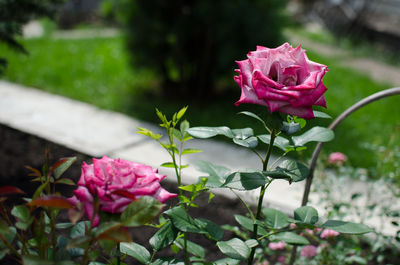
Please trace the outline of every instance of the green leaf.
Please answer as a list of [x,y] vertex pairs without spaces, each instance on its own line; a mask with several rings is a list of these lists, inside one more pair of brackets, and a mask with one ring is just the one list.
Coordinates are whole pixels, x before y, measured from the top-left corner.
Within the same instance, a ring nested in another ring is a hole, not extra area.
[[180,120],[183,116],[188,108],[188,106],[184,107],[180,110],[178,111],[177,116],[177,120]]
[[316,209],[310,206],[303,206],[299,208],[297,208],[294,212],[294,216],[295,220],[299,221],[306,224],[310,224],[314,225],[318,220],[318,213]]
[[244,140],[254,135],[254,132],[252,128],[244,128],[240,129],[234,129],[230,131],[233,133],[233,138],[236,139]]
[[19,206],[14,206],[11,212],[11,214],[15,217],[19,219],[19,221],[25,222],[29,221],[30,217],[30,212],[28,208],[24,205],[17,205]]
[[250,239],[245,241],[246,245],[250,248],[253,248],[257,246],[258,244],[257,240],[253,239]]
[[140,134],[147,136],[153,139],[157,140],[161,139],[162,135],[153,133],[153,132],[145,128],[141,127],[137,127],[138,130],[137,133]]
[[180,141],[182,138],[182,133],[178,130],[174,128],[173,129],[173,136]]
[[237,113],[240,114],[242,114],[253,118],[261,122],[266,129],[267,127],[267,126],[265,122],[257,115],[251,112],[245,111]]
[[56,229],[68,229],[70,228],[75,224],[71,223],[67,222],[69,223],[57,223],[56,225]]
[[241,260],[245,260],[249,257],[251,250],[247,245],[246,243],[241,240],[237,238],[233,238],[233,239],[226,241],[221,241],[217,242],[217,245],[221,252],[231,258]]
[[164,124],[168,124],[168,121],[165,115],[160,111],[156,108],[156,113],[159,118]]
[[36,198],[40,197],[43,191],[47,186],[48,184],[49,186],[49,182],[47,181],[43,183],[36,189],[36,192],[35,190],[34,194],[32,198],[32,199],[36,199]]
[[258,143],[257,137],[253,136],[250,137],[246,139],[241,139],[233,138],[233,142],[238,145],[248,148],[255,149],[253,148],[257,147]]
[[367,226],[363,224],[348,222],[336,220],[328,220],[328,221],[324,223],[321,227],[331,229],[344,234],[363,234],[371,232],[375,231],[374,230]]
[[230,138],[233,138],[234,136],[230,128],[229,128],[225,126],[220,126],[222,127],[193,127],[187,130],[187,133],[192,136],[196,138],[202,138],[200,139],[210,138],[219,135],[223,135]]
[[[188,240],[187,241],[187,251],[192,254],[199,257],[204,258],[205,256],[205,251],[203,247],[195,243]],[[184,247],[184,239],[180,238],[179,237],[176,241],[176,242],[182,250]]]
[[301,125],[299,126],[302,128],[304,128],[306,125],[306,121],[305,119],[294,116],[293,119],[293,121]]
[[265,224],[270,228],[276,229],[280,229],[288,226],[289,225],[288,216],[282,212],[272,208],[265,208],[261,210],[264,215],[265,219]]
[[87,244],[91,241],[91,237],[89,236],[83,235],[79,235],[81,236],[78,236],[69,240],[67,247],[67,249],[75,247],[80,248],[85,248]]
[[80,222],[79,222],[73,226],[70,232],[70,236],[71,238],[75,238],[86,234],[86,227],[88,227],[90,226],[90,222],[88,221],[82,221]]
[[[4,231],[0,233],[6,240],[7,242],[12,243],[16,237],[17,231],[15,227],[8,227],[7,231],[5,233]],[[6,248],[7,247],[1,239],[0,242],[0,249]]]
[[160,165],[162,167],[171,168],[175,168],[175,167],[174,163],[170,162],[166,162]]
[[124,211],[121,215],[121,221],[124,226],[130,227],[139,226],[145,224],[150,221],[156,216],[157,216],[160,211],[164,205],[154,198],[149,196],[144,196],[135,201],[133,201]]
[[182,261],[171,257],[163,257],[165,258],[160,258],[151,263],[151,265],[182,265],[186,264]]
[[319,111],[313,111],[314,117],[317,118],[324,118],[331,119],[333,118],[329,115],[323,112]]
[[238,190],[252,190],[264,185],[268,180],[261,172],[237,172],[233,173],[227,177],[225,183],[221,187],[225,187]]
[[309,142],[315,141],[318,142],[326,142],[330,141],[334,139],[334,135],[333,131],[327,128],[317,126],[312,128],[303,134],[299,136],[293,136],[292,139],[295,146],[302,146]]
[[55,262],[44,259],[43,259],[37,256],[27,255],[28,256],[23,256],[23,264],[26,265],[54,265],[54,263]]
[[283,122],[283,125],[281,130],[288,135],[289,135],[293,134],[297,132],[301,129],[301,125],[299,123],[293,122]]
[[281,164],[271,171],[265,171],[264,174],[265,175],[271,178],[276,179],[288,179],[290,183],[291,182],[298,182],[304,180],[308,175],[309,171],[306,165],[303,164],[299,162],[291,160],[284,160]]
[[186,120],[185,120],[181,122],[180,125],[180,130],[182,134],[186,134],[186,132],[190,127],[190,125],[188,121]]
[[[240,215],[236,214],[238,215],[234,215],[235,220],[244,228],[249,231],[252,232],[254,231],[254,224],[253,220],[247,217]],[[258,225],[259,224],[258,228],[257,233],[263,235],[267,233],[267,231],[262,227],[262,223],[261,222],[257,220]]]
[[121,223],[117,222],[104,222],[99,225],[99,226],[94,229],[94,233],[95,237],[99,237],[103,234],[108,232],[108,231],[117,229],[121,227],[122,225]]
[[[274,141],[273,146],[277,147],[280,149],[284,151],[286,151],[287,147],[291,146],[289,140],[283,137],[279,136],[277,136]],[[268,145],[270,144],[270,139],[271,135],[263,134],[265,135],[258,135],[257,138],[264,143]]]
[[196,169],[202,172],[207,173],[210,175],[207,177],[208,181],[207,180],[206,186],[210,188],[217,188],[222,186],[225,182],[227,177],[228,177],[232,171],[227,168],[222,166],[218,166],[206,161],[196,161],[194,165]]
[[186,149],[182,151],[181,155],[191,154],[196,153],[202,152],[202,150],[198,149]]
[[280,232],[282,233],[275,234],[270,236],[270,240],[273,241],[283,241],[289,244],[296,245],[307,245],[311,243],[305,238],[293,232]]
[[121,252],[130,256],[134,258],[140,262],[140,263],[145,264],[149,262],[151,257],[151,256],[148,250],[144,247],[143,246],[133,242],[129,242],[131,243],[120,243],[120,250]]
[[213,265],[238,265],[240,264],[240,260],[228,258],[223,258],[225,259],[222,259],[212,262]]
[[200,230],[196,223],[194,219],[189,216],[183,207],[177,206],[165,212],[165,214],[167,214],[171,221],[174,226],[181,231],[186,232],[191,232],[198,233],[201,231]]
[[56,180],[57,179],[75,162],[77,158],[75,157],[69,157],[65,158],[62,158],[57,162],[50,168],[50,172],[54,172],[54,176]]
[[8,254],[10,250],[8,249],[1,249],[0,252],[0,260],[1,260]]
[[195,219],[195,221],[198,227],[200,228],[201,232],[207,235],[213,239],[213,240],[217,241],[222,239],[224,235],[224,230],[219,226],[215,223],[211,221],[206,219],[198,218],[199,219]]
[[157,251],[173,243],[178,233],[174,228],[171,222],[171,221],[168,220],[166,224],[165,224],[151,237],[149,241],[150,245],[153,249]]
[[63,179],[58,179],[56,182],[56,184],[61,184],[73,186],[77,185],[75,183],[75,182],[70,179],[66,178],[61,178]]

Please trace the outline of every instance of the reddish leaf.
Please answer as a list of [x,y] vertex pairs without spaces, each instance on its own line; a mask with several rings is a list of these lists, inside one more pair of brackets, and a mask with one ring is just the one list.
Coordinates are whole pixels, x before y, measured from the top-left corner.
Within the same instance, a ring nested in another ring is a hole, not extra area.
[[134,196],[134,195],[130,193],[125,190],[115,190],[110,193],[114,194],[124,197],[134,200],[134,201],[138,199]]
[[128,230],[124,227],[118,227],[120,228],[112,229],[111,229],[103,233],[98,236],[98,239],[109,240],[111,240],[115,242],[131,242],[132,240],[131,236]]
[[24,194],[24,192],[18,188],[14,186],[1,186],[0,189],[0,196],[12,194]]
[[70,202],[65,198],[57,196],[47,196],[43,197],[40,197],[31,201],[26,205],[34,206],[45,207],[49,207],[61,209],[69,209],[73,207],[73,204]]
[[26,166],[24,167],[28,169],[33,172],[29,174],[29,176],[33,176],[39,178],[43,177],[42,176],[41,172],[37,169],[33,168],[29,166]]
[[49,171],[49,174],[53,174],[53,171],[56,179],[58,179],[72,164],[76,161],[76,157],[65,157],[67,158],[62,158],[52,165]]

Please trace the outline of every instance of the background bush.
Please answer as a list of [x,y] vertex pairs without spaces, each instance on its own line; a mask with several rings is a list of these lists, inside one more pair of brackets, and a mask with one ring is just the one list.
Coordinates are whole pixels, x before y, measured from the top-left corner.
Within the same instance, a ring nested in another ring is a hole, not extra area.
[[174,0],[124,0],[119,6],[120,15],[127,31],[127,45],[131,54],[132,64],[136,67],[147,67],[155,71],[160,78],[162,87],[165,95],[176,96],[176,95],[194,98],[205,98],[216,93],[216,87],[220,90],[232,85],[232,77],[233,69],[236,68],[234,61],[244,59],[247,52],[255,49],[257,44],[272,47],[282,44],[281,31],[287,23],[287,18],[283,11],[287,1],[279,0]]

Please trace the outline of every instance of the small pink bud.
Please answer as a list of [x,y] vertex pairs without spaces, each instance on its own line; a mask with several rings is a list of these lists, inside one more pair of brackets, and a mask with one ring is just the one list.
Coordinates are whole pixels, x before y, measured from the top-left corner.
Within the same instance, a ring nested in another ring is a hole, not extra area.
[[326,229],[321,233],[320,237],[324,239],[326,239],[338,236],[340,233],[336,231],[330,229]]
[[329,156],[328,162],[333,165],[342,166],[344,162],[348,161],[347,160],[347,156],[340,152],[333,152],[335,153],[331,153]]
[[284,250],[286,246],[286,243],[281,241],[279,242],[273,242],[269,243],[268,247],[272,250]]
[[317,248],[315,246],[311,245],[306,245],[308,246],[304,246],[301,251],[300,255],[304,257],[311,258],[317,255]]

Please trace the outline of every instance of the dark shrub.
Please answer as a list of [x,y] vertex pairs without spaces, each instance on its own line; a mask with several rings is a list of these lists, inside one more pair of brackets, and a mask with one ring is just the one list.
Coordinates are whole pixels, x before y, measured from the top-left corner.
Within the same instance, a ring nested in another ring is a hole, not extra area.
[[[145,67],[153,69],[158,74],[165,94],[174,96],[178,95],[193,98],[204,98],[215,94],[218,80],[218,88],[226,88],[226,84],[232,85],[233,70],[236,66],[234,60],[244,59],[247,52],[255,49],[256,45],[275,46],[281,44],[281,30],[287,23],[287,18],[283,12],[287,1],[281,0],[141,0],[126,0],[120,7],[121,16],[127,30],[127,44],[135,67]],[[229,84],[225,81],[229,79]]]

